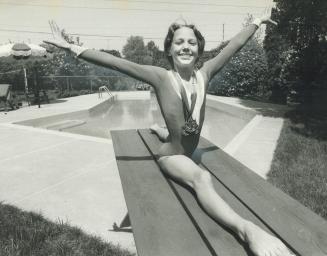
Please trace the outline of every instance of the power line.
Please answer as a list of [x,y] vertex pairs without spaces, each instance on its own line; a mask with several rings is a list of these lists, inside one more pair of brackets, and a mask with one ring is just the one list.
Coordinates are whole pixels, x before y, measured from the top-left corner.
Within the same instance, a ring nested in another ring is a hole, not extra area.
[[[196,11],[186,10],[164,9],[153,9],[135,8],[131,8],[109,7],[101,7],[81,6],[59,5],[37,4],[24,4],[16,3],[4,2],[0,2],[1,5],[22,6],[42,7],[61,8],[82,9],[86,9],[91,10],[89,9],[98,10],[112,10],[133,11],[138,11],[155,12],[159,12],[190,13],[196,13],[211,14],[215,14],[236,15],[244,15],[248,13],[244,12],[240,13],[235,12],[231,12],[211,11]],[[260,13],[255,13],[255,15],[259,14]]]
[[[219,26],[222,24],[215,24],[214,27],[215,28],[211,27],[208,28],[209,25],[205,24],[202,26],[205,28],[201,29],[201,32],[222,32],[223,29]],[[35,26],[27,26],[21,25],[23,26],[18,25],[14,25],[14,27],[19,27],[16,29],[17,28],[9,29],[0,29],[0,31],[15,32],[27,32],[34,33],[34,31],[26,30],[21,30],[19,29],[20,27],[35,28]],[[134,33],[139,33],[143,35],[150,35],[154,32],[152,32],[148,30],[152,27],[148,27],[147,31],[141,31],[139,30],[135,31],[136,28],[132,27],[128,27],[130,31],[124,31],[129,34],[131,30]],[[232,25],[228,24],[227,23],[228,27],[240,28],[242,25],[243,24]],[[76,32],[72,33],[68,33],[66,29],[65,28],[65,32],[71,35],[76,35],[74,34],[80,35],[80,33]],[[97,27],[97,29],[102,30],[108,30],[107,28],[101,27]],[[37,28],[47,28],[50,26],[37,26]],[[36,32],[39,33],[49,33],[47,32]],[[165,31],[161,33],[164,34],[167,32]],[[225,23],[224,23],[225,25],[227,24]],[[9,25],[4,25],[7,26]]]
[[[93,34],[75,33],[71,33],[68,35],[73,36],[80,36],[91,37],[116,38],[126,38],[130,37],[130,35],[126,36],[118,35],[107,35]],[[52,33],[48,32],[40,31],[36,31],[20,30],[2,29],[0,29],[0,31],[11,32],[23,33],[40,34],[52,35]],[[164,40],[164,37],[143,37],[143,39]],[[217,40],[206,40],[206,42],[217,42]]]
[[20,33],[21,32],[25,33],[38,34],[47,34],[51,35],[53,34],[49,32],[35,31],[20,30],[8,29],[0,29],[0,31],[11,32],[16,32]]
[[[114,26],[116,25],[110,26],[87,26],[89,25],[81,26],[70,26],[70,25],[63,27],[66,29],[127,29],[131,30],[136,29],[152,29],[155,27],[159,26],[158,24],[154,26],[152,22],[151,25],[141,26]],[[33,25],[17,24],[10,24],[0,23],[0,26],[4,27],[8,26],[13,27],[18,27],[37,28],[49,28],[49,25],[37,26]],[[204,25],[202,26],[209,27],[213,27],[211,26],[219,27],[220,23],[206,23],[201,25]],[[228,23],[228,26],[238,26],[243,25],[240,23]],[[166,26],[164,29],[166,30]],[[160,25],[164,26],[163,24]],[[193,24],[196,25],[198,25],[197,24]],[[167,28],[168,30],[168,25]]]
[[[228,7],[233,7],[240,8],[238,7],[247,8],[257,8],[262,9],[266,8],[266,6],[242,5],[235,5],[225,4],[207,3],[203,3],[185,2],[177,2],[161,1],[157,1],[155,2],[151,1],[133,0],[129,0],[129,3],[143,3],[160,4],[164,4],[181,5],[185,4],[199,6],[209,6]],[[119,2],[122,0],[105,0],[103,1],[112,2]]]

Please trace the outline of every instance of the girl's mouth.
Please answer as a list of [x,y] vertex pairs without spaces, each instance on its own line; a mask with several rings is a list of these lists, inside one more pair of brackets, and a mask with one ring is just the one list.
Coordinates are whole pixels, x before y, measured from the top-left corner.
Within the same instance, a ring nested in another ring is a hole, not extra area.
[[181,53],[177,55],[183,59],[189,59],[193,57],[193,55],[189,53]]

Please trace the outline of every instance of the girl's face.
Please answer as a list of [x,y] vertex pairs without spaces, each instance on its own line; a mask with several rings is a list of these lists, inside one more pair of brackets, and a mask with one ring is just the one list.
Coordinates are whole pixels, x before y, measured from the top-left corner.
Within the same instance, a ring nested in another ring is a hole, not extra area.
[[196,37],[192,29],[187,27],[182,27],[175,31],[171,47],[170,48],[169,54],[170,54],[173,60],[174,64],[175,67],[179,68],[183,68],[187,67],[194,68],[195,63],[198,57],[198,42]]

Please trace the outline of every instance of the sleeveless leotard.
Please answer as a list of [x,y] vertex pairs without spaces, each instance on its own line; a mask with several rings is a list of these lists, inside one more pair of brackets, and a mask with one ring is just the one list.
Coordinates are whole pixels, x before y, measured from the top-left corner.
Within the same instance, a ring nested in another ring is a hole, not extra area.
[[[182,99],[179,86],[174,75],[171,73],[174,71],[167,71],[166,84],[169,86],[163,86],[156,90],[156,93],[162,114],[166,122],[166,125],[170,135],[167,142],[163,144],[159,152],[160,155],[173,155],[180,154],[191,155],[197,147],[200,135],[200,133],[187,136],[182,135],[182,128],[185,124]],[[205,95],[206,87],[201,71],[196,71],[196,82],[195,89],[197,96],[192,116],[199,126],[199,130],[201,131],[204,119],[206,93]]]

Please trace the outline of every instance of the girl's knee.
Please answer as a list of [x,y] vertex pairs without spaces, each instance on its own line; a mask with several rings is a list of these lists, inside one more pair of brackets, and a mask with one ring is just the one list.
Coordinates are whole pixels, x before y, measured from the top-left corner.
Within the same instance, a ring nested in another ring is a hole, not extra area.
[[170,156],[161,156],[158,160],[159,165],[162,167],[166,166],[166,167],[172,164],[174,164],[174,162],[179,161],[182,156],[180,155],[172,155]]
[[196,188],[212,186],[212,178],[210,173],[206,170],[201,170],[195,175],[194,182],[194,188]]

